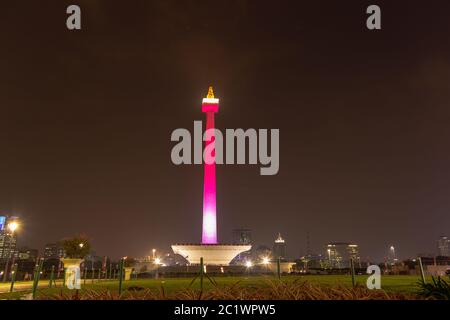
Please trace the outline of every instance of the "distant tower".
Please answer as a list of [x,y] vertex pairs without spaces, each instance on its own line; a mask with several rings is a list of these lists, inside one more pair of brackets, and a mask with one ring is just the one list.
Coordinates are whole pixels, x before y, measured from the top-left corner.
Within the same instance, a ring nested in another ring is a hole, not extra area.
[[439,256],[443,256],[446,257],[450,256],[450,239],[446,236],[441,236],[438,240],[438,246]]
[[278,237],[274,242],[273,249],[273,257],[276,259],[280,258],[281,259],[285,259],[286,257],[286,244],[284,239],[282,238],[280,233],[279,232]]
[[[203,202],[203,214],[202,237],[202,244],[217,244],[217,232],[216,209],[216,173],[215,160],[211,163],[204,163],[204,179]],[[213,88],[209,86],[207,97],[202,100],[202,112],[206,113],[206,130],[214,129],[214,114],[219,111],[219,99],[215,98],[214,95]],[[213,134],[210,140],[204,143],[206,149],[211,143],[213,148],[215,138]],[[215,156],[215,152],[213,156]]]
[[306,234],[306,255],[309,256],[312,254],[310,246],[310,237],[309,230]]
[[392,264],[395,264],[397,261],[396,253],[395,248],[392,244],[389,249],[388,258],[388,262]]
[[234,229],[233,232],[232,236],[233,238],[233,244],[252,244],[252,234],[250,229]]

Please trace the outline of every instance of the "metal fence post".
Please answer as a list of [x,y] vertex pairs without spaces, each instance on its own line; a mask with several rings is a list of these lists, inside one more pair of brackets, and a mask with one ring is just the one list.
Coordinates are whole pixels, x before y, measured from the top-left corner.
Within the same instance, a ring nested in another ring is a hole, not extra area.
[[203,286],[204,270],[204,264],[203,257],[201,257],[200,260],[200,287],[202,293],[203,291]]
[[427,283],[426,282],[423,266],[422,262],[421,257],[418,257],[419,265],[421,274],[421,278],[423,282],[423,283]]
[[16,277],[17,271],[17,263],[13,265],[11,273],[11,281],[10,292],[13,292],[14,285]]
[[277,275],[279,280],[281,280],[281,266],[280,257],[278,257],[277,262]]
[[124,259],[123,258],[120,260],[119,267],[119,295],[121,295],[122,291],[123,274],[124,263]]
[[356,284],[355,281],[355,274],[354,261],[352,257],[350,260],[351,277],[352,281],[352,285],[354,288]]
[[52,265],[50,277],[49,284],[49,288],[52,288],[54,280],[54,273],[55,267],[56,266]]
[[41,258],[38,266],[36,270],[35,275],[32,292],[32,296],[34,300],[36,296],[36,293],[38,285],[39,282],[42,269],[44,260],[45,259]]

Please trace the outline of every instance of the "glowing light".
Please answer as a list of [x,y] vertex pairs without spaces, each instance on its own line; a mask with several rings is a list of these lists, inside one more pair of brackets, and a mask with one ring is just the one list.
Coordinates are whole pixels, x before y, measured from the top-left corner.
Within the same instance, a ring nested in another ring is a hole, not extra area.
[[262,259],[262,263],[266,265],[269,264],[269,258],[267,257],[265,257]]
[[160,258],[156,258],[155,260],[155,264],[159,265],[160,263],[161,265],[161,259]]
[[250,268],[254,265],[253,264],[251,261],[247,261],[246,263],[246,267],[249,268]]
[[209,99],[214,98],[214,96],[213,87],[211,86],[209,86],[207,95],[206,99],[207,98]]
[[79,246],[81,248],[85,247],[84,246],[84,243],[80,243]]
[[278,235],[278,237],[275,241],[275,243],[284,243],[285,241],[281,236],[280,232]]
[[15,231],[19,226],[20,225],[16,222],[12,222],[8,224],[8,228],[13,234]]
[[216,218],[215,211],[210,210],[203,214],[203,229],[202,242],[205,243],[215,243],[217,242],[216,235]]
[[202,103],[207,104],[217,104],[219,103],[219,99],[215,98],[203,98]]

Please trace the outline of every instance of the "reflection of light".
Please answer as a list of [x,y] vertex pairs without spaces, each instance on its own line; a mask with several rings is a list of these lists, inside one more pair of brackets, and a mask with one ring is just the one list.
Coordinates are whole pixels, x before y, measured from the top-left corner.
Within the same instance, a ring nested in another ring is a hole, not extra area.
[[246,267],[249,268],[250,268],[254,265],[253,264],[251,261],[247,261],[246,263]]
[[269,258],[267,257],[265,257],[262,259],[262,263],[266,265],[269,264]]

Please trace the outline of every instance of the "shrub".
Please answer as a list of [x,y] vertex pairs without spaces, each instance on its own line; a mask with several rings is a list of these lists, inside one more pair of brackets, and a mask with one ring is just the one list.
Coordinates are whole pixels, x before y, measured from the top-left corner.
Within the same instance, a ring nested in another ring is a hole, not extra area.
[[183,300],[407,300],[418,299],[422,298],[413,294],[389,293],[383,290],[370,290],[363,286],[349,287],[342,285],[326,286],[306,281],[300,281],[286,282],[268,280],[268,287],[242,287],[239,282],[232,285],[216,286],[210,290],[203,292],[197,289],[188,288],[176,291],[169,295],[165,290],[163,286],[158,290],[130,288],[120,295],[114,291],[105,290],[101,291],[87,290],[69,294],[64,294],[61,290],[60,294],[54,295],[42,295],[38,297],[41,299],[72,300]]
[[440,277],[436,277],[438,278],[432,277],[432,283],[424,283],[422,279],[419,283],[420,290],[419,291],[419,295],[429,298],[448,300],[450,299],[450,284]]

